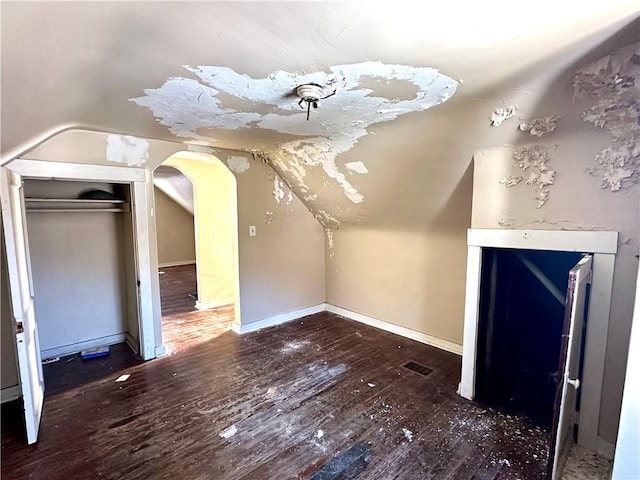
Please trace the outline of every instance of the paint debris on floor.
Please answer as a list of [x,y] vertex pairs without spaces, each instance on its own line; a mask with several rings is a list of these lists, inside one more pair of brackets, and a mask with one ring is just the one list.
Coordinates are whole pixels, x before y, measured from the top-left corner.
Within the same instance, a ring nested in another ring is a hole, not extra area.
[[612,462],[601,455],[578,445],[574,445],[571,450],[568,458],[562,473],[561,480],[608,480],[611,476],[611,472]]

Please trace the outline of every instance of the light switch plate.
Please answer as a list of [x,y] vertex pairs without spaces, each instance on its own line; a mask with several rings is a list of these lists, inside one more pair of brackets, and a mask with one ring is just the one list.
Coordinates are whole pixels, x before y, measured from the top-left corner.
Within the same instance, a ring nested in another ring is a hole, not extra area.
[[256,226],[252,225],[250,226],[249,227],[249,236],[256,236]]

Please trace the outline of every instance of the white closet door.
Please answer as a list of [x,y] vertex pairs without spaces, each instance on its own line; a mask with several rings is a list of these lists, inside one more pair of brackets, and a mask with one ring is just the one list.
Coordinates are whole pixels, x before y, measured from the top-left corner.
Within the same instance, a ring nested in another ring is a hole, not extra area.
[[12,313],[17,350],[19,375],[23,397],[27,438],[29,445],[37,440],[42,410],[44,393],[44,381],[41,363],[39,341],[34,308],[34,299],[28,240],[27,236],[26,219],[21,177],[5,168],[0,168],[1,207],[7,254],[7,266],[11,293]]
[[591,282],[592,260],[592,255],[586,255],[570,270],[565,305],[565,317],[561,347],[560,368],[561,380],[556,397],[552,443],[549,456],[549,477],[553,480],[559,479],[573,441],[573,431],[576,420],[576,407],[580,382],[579,374],[581,353],[583,324],[586,316],[587,284]]

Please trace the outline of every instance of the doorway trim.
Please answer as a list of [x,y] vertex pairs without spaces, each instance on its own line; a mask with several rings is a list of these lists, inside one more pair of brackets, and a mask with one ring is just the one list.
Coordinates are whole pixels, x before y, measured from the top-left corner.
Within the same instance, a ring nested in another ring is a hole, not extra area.
[[[145,361],[156,357],[155,335],[155,327],[153,315],[151,261],[149,247],[149,225],[147,212],[146,179],[146,173],[144,168],[140,168],[83,164],[22,159],[16,159],[2,167],[11,171],[21,182],[23,178],[42,179],[71,180],[106,182],[125,184],[130,185],[131,193],[131,211],[133,219],[135,265],[138,278],[138,294],[137,305],[139,333],[139,354]],[[22,228],[22,225],[13,225],[13,228]]]
[[593,267],[591,293],[588,310],[584,362],[584,376],[582,382],[580,421],[578,443],[587,448],[605,453],[606,448],[598,436],[602,388],[612,292],[615,258],[618,242],[618,232],[585,231],[514,230],[498,229],[469,229],[467,236],[467,263],[462,366],[459,395],[470,400],[475,399],[476,363],[482,259],[482,248],[501,248],[593,253]]

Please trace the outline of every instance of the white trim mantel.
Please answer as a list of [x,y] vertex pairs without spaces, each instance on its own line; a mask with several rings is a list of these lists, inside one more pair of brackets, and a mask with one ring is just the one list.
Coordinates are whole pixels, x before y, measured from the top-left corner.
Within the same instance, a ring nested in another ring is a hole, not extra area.
[[475,398],[475,380],[481,275],[482,263],[482,248],[500,248],[578,252],[593,254],[593,272],[588,314],[584,358],[579,435],[578,443],[592,450],[599,451],[601,443],[598,434],[606,348],[613,283],[614,266],[618,243],[618,232],[585,231],[510,230],[503,229],[468,229],[468,245],[462,367],[459,395],[471,400]]

